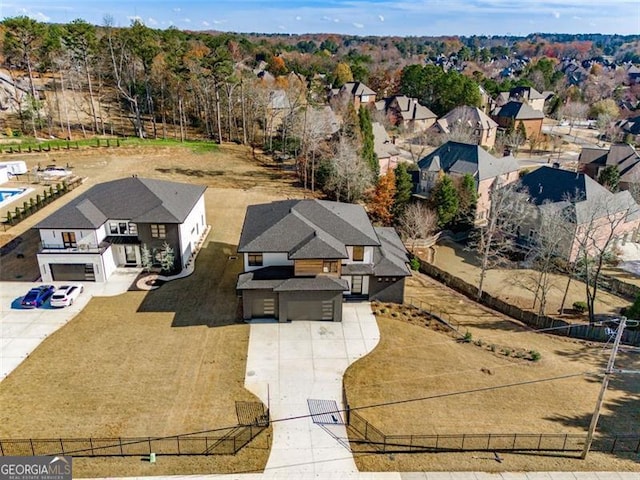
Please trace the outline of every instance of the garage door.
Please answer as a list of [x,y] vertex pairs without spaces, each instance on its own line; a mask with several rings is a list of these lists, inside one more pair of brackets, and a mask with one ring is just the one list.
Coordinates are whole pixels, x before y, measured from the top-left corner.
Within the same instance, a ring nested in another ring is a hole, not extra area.
[[277,311],[278,307],[277,302],[277,298],[275,294],[269,294],[271,295],[260,296],[252,300],[252,311],[251,318],[277,318]]
[[306,301],[289,301],[287,305],[288,320],[323,320],[334,321],[333,300],[308,300]]
[[52,274],[53,281],[95,281],[95,276],[93,264],[49,264]]

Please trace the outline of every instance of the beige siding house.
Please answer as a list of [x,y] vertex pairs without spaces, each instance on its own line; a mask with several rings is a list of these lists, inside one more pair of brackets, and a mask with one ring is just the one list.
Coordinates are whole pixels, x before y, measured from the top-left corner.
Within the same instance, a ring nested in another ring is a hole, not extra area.
[[495,143],[498,124],[490,118],[480,109],[476,107],[464,106],[460,106],[455,108],[435,122],[432,129],[440,133],[449,134],[457,128],[464,129],[468,129],[476,139],[476,144],[492,149]]
[[391,125],[398,126],[413,132],[424,131],[435,123],[437,116],[430,110],[426,107],[420,104],[417,99],[402,95],[385,98],[375,103],[376,110],[384,112]]

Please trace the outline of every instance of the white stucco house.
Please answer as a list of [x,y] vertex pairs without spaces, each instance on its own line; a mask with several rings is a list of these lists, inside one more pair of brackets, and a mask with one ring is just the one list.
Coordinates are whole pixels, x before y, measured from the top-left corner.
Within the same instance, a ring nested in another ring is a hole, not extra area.
[[117,267],[145,267],[145,252],[149,262],[159,266],[162,256],[166,254],[165,243],[172,247],[174,258],[174,271],[179,272],[186,266],[206,231],[206,219],[204,195],[206,187],[167,181],[130,177],[99,184],[94,186],[43,220],[34,227],[39,231],[41,244],[37,257],[42,281],[85,281],[106,282]]

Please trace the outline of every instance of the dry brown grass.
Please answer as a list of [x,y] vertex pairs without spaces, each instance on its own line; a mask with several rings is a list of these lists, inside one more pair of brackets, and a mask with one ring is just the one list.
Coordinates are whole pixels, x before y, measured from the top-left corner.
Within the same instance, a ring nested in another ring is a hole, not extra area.
[[[5,233],[5,241],[19,237],[21,248],[37,248],[37,241],[29,227],[93,184],[134,173],[141,176],[204,184],[210,186],[206,192],[207,219],[212,228],[197,260],[195,274],[184,279],[167,283],[157,290],[149,292],[131,291],[117,297],[94,298],[78,316],[46,340],[13,372],[0,384],[0,437],[9,438],[165,436],[221,428],[237,424],[235,401],[258,401],[244,386],[249,326],[237,323],[236,278],[242,267],[240,259],[233,259],[247,205],[271,201],[299,193],[294,189],[292,176],[271,169],[252,159],[250,151],[234,145],[213,153],[195,153],[183,148],[163,149],[117,149],[96,157],[96,150],[74,152],[69,161],[76,172],[88,178],[84,185]],[[236,456],[194,457],[163,457],[154,465],[132,458],[75,459],[73,472],[79,476],[148,475],[227,473],[263,470],[269,454],[271,431],[267,430]],[[2,258],[4,276],[23,271],[26,280],[37,274],[36,268],[11,255]],[[212,168],[225,170],[223,175],[199,175]]]
[[[352,366],[345,375],[345,384],[351,407],[427,397],[487,387],[595,371],[601,368],[606,357],[601,345],[536,334],[500,315],[483,308],[421,275],[408,281],[407,296],[430,292],[429,301],[439,308],[444,308],[464,321],[463,331],[469,330],[474,340],[482,339],[484,346],[458,342],[451,335],[424,327],[417,322],[409,323],[401,313],[394,317],[392,308],[378,318],[382,341],[372,353]],[[479,393],[450,396],[362,410],[361,415],[386,434],[529,433],[585,433],[600,385],[593,376],[581,376]],[[357,456],[358,467],[364,470],[458,470],[491,469],[492,463],[482,459],[487,455],[466,454],[394,455],[392,461],[386,456]],[[616,378],[608,392],[598,431],[609,433],[640,433],[640,382],[631,376]],[[594,455],[587,463],[552,457],[507,455],[511,463],[494,465],[492,470],[581,470],[614,468],[624,470],[639,470],[639,465],[620,456]],[[503,345],[514,349],[537,350],[543,357],[537,362],[509,357],[486,349],[487,344]],[[637,352],[619,355],[619,364],[638,369],[640,362]]]

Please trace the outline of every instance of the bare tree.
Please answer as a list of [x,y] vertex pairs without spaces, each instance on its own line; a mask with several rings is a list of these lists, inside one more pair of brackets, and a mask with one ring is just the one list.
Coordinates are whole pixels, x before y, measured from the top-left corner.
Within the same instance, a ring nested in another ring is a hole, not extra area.
[[337,201],[353,202],[359,200],[367,189],[371,187],[373,179],[370,167],[361,159],[356,147],[351,140],[344,136],[341,136],[335,154],[330,162],[330,169],[325,188],[334,195]]
[[428,238],[437,230],[437,216],[435,212],[427,206],[425,202],[419,201],[408,205],[399,220],[399,227],[401,232],[411,243],[411,251],[414,250],[416,240]]
[[574,102],[568,101],[562,108],[562,115],[569,120],[570,126],[568,135],[570,136],[574,125],[576,121],[586,119],[588,114],[589,109],[588,105],[582,102]]
[[485,223],[476,230],[471,245],[480,256],[480,275],[477,298],[481,298],[487,270],[507,261],[507,254],[513,251],[517,234],[517,230],[522,221],[527,204],[527,196],[524,192],[520,191],[512,184],[504,186],[494,182],[489,195],[491,205]]

